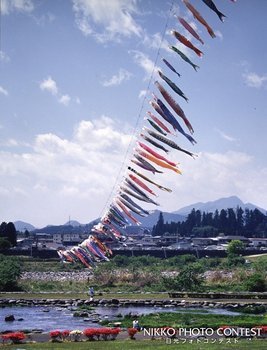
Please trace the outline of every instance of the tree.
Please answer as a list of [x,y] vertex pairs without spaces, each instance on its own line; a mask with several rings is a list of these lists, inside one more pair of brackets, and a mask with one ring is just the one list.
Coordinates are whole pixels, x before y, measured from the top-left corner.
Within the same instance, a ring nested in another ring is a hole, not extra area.
[[179,275],[173,278],[164,278],[164,284],[165,284],[167,288],[169,288],[181,291],[200,291],[204,288],[202,287],[203,283],[203,277],[201,277],[200,272],[200,266],[198,265],[190,264],[181,269]]
[[266,286],[265,279],[263,275],[259,273],[257,273],[247,277],[244,284],[246,290],[252,292],[265,292],[266,290]]
[[226,231],[227,223],[227,214],[226,210],[222,209],[220,212],[219,217],[219,229],[221,232],[225,232]]
[[0,226],[0,237],[5,238],[10,242],[11,246],[16,246],[17,242],[17,236],[16,229],[13,223],[12,222],[6,223],[7,222],[2,222]]
[[0,255],[0,291],[13,291],[17,289],[18,288],[17,283],[21,273],[21,266],[20,262],[17,258],[4,256],[5,255]]
[[228,208],[227,211],[227,222],[228,220],[227,227],[227,231],[229,234],[236,235],[236,231],[237,226],[236,217],[235,211],[231,208]]
[[238,207],[236,213],[236,221],[237,225],[236,230],[237,235],[239,235],[243,233],[244,227],[244,217],[243,219],[244,210],[240,207]]
[[162,212],[160,212],[159,217],[159,218],[156,224],[153,228],[152,231],[152,235],[154,236],[163,235],[164,231],[164,220]]
[[11,246],[10,242],[5,238],[0,237],[0,250],[9,249]]
[[244,243],[239,240],[233,240],[228,244],[227,251],[227,255],[230,256],[236,255],[240,254],[240,253],[244,248]]
[[212,226],[206,225],[208,226],[198,227],[193,228],[192,232],[194,236],[199,237],[213,237],[217,235],[218,233],[218,229]]

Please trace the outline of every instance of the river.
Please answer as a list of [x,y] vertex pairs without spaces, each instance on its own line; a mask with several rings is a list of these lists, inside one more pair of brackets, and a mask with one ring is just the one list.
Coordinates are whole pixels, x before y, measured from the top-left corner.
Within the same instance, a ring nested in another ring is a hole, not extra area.
[[[41,329],[45,332],[56,329],[63,330],[67,329],[71,330],[76,329],[82,329],[90,327],[101,327],[98,323],[92,322],[92,318],[114,320],[119,315],[123,316],[130,313],[137,315],[161,312],[178,312],[183,313],[187,312],[200,313],[208,313],[224,315],[238,315],[239,313],[217,308],[204,309],[171,307],[166,308],[162,307],[99,307],[101,306],[95,307],[92,311],[92,317],[85,318],[79,317],[73,317],[73,309],[54,307],[43,307],[39,306],[25,307],[16,307],[8,307],[0,308],[0,331],[13,330],[11,331],[24,330]],[[15,316],[15,321],[6,322],[4,317],[11,314]]]

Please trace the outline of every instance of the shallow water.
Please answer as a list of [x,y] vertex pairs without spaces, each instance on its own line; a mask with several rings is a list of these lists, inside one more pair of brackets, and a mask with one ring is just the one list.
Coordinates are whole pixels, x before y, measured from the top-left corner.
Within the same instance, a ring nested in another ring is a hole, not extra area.
[[[23,330],[42,329],[44,332],[57,329],[63,330],[67,329],[71,330],[76,329],[82,329],[90,327],[102,327],[93,321],[86,321],[81,317],[73,317],[73,311],[65,308],[51,307],[43,307],[39,306],[33,307],[12,307],[0,308],[0,331],[11,330]],[[168,307],[169,308],[161,307],[120,307],[97,307],[91,312],[99,314],[96,318],[112,320],[116,318],[119,314],[123,316],[130,313],[137,315],[161,312],[179,312],[183,313],[187,312],[200,313],[208,313],[224,315],[238,315],[239,313],[230,311],[223,309],[186,308]],[[16,321],[10,322],[4,321],[5,317],[10,314],[14,315]],[[24,319],[22,321],[18,321],[19,317]]]

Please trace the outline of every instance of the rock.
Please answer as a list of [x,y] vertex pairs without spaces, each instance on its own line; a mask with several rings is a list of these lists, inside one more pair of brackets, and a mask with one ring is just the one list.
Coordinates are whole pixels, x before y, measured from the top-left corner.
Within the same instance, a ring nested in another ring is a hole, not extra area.
[[121,324],[123,323],[119,322],[114,322],[113,325],[113,327],[121,327]]
[[114,304],[118,305],[119,304],[119,300],[114,298],[112,298],[111,303]]
[[7,315],[6,317],[5,315],[5,320],[6,322],[10,322],[15,321],[15,319],[14,315]]
[[37,329],[32,329],[32,333],[42,333],[45,331],[42,329],[35,328]]
[[17,321],[24,321],[24,318],[18,318]]
[[99,323],[100,321],[100,319],[92,319],[91,322],[94,323]]

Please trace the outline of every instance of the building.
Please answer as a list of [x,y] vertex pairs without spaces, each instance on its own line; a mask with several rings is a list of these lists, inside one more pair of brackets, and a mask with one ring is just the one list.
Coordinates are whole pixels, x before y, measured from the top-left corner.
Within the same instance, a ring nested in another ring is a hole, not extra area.
[[249,238],[250,243],[248,244],[251,246],[255,248],[267,247],[267,238]]
[[75,245],[81,243],[82,240],[79,234],[77,233],[55,233],[57,234],[53,234],[53,243],[61,244],[64,245]]

